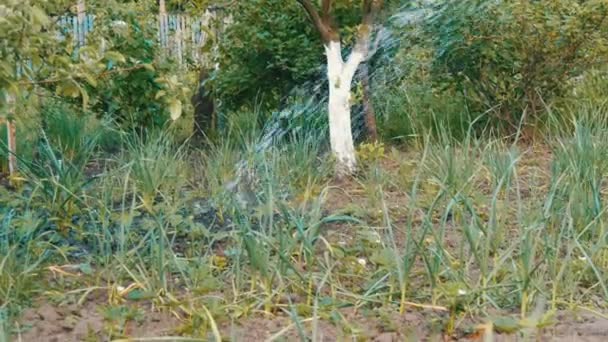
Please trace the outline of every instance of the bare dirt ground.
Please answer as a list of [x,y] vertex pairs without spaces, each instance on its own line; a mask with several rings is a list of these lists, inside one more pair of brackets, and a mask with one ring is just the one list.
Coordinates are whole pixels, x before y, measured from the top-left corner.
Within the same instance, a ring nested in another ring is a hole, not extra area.
[[[426,310],[411,310],[402,315],[397,312],[385,312],[381,315],[376,312],[356,312],[352,309],[343,309],[340,313],[346,324],[341,324],[341,328],[322,318],[316,321],[311,319],[304,320],[303,328],[309,337],[315,335],[317,341],[375,341],[379,342],[406,341],[484,341],[484,336],[479,330],[481,326],[471,321],[464,321],[457,334],[447,337],[437,330],[433,331],[433,322],[439,318],[437,314]],[[54,306],[47,303],[28,310],[22,315],[21,324],[23,332],[15,336],[15,341],[111,341],[108,332],[112,324],[100,311],[99,303],[91,301],[82,305]],[[608,321],[591,314],[560,312],[556,317],[556,323],[540,332],[535,330],[527,332],[523,330],[516,334],[492,334],[493,341],[503,342],[528,341],[598,341],[608,341]],[[299,341],[300,337],[295,325],[287,316],[279,315],[275,317],[251,317],[244,320],[222,325],[220,330],[224,340],[241,341]],[[158,340],[169,341],[180,341],[176,331],[181,322],[169,313],[158,312],[142,306],[146,313],[141,318],[124,321],[121,335],[127,340],[150,341]]]
[[[46,341],[50,342],[73,341],[107,341],[108,332],[114,324],[101,312],[99,303],[91,302],[80,305],[54,306],[47,303],[37,308],[28,309],[23,315],[21,321],[22,333],[17,335],[15,340],[28,341]],[[170,314],[148,310],[142,318],[126,320],[120,330],[123,335],[131,337],[157,337],[172,334],[179,321]]]

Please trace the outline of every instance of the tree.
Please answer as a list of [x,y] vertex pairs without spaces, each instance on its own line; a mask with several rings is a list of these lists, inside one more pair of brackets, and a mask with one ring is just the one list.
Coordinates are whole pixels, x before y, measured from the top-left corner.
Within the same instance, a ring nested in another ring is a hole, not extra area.
[[345,61],[342,55],[342,44],[340,32],[333,14],[333,0],[322,0],[320,12],[310,0],[297,0],[304,9],[321,37],[325,49],[327,66],[327,76],[329,84],[329,94],[328,109],[331,149],[337,160],[337,170],[338,175],[350,174],[356,170],[356,159],[351,127],[351,107],[350,102],[352,81],[359,65],[367,59],[369,52],[370,39],[373,26],[374,18],[383,5],[383,0],[363,0],[362,9],[362,17],[351,53]]

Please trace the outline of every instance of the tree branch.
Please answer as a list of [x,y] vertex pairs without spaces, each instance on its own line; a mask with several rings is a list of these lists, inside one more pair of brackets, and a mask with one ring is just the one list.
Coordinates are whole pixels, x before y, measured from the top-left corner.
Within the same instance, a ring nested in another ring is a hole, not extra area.
[[373,26],[375,18],[377,14],[383,6],[383,0],[364,0],[362,11],[363,11],[363,16],[362,21],[359,32],[359,36],[363,35],[367,35],[368,38],[371,33],[371,30]]
[[324,18],[324,19],[329,20],[331,14],[332,6],[332,0],[323,0],[322,5],[322,14]]
[[339,41],[339,36],[335,30],[329,24],[331,16],[330,14],[331,10],[331,0],[323,0],[322,7],[324,17],[327,15],[327,18],[323,18],[320,16],[318,11],[315,7],[310,0],[296,0],[305,10],[313,24],[317,30],[320,34],[323,41],[326,44],[332,41]]
[[354,74],[360,63],[366,60],[368,56],[371,33],[374,21],[376,15],[382,7],[383,3],[383,0],[364,0],[362,9],[363,15],[362,22],[359,28],[355,45],[345,65],[346,72]]
[[373,29],[374,21],[377,14],[383,6],[383,0],[364,0],[362,9],[363,13],[362,23],[359,28],[358,33],[357,39],[353,51],[357,50],[361,51],[365,56],[369,50],[369,45],[370,41],[371,33]]
[[358,67],[366,58],[365,52],[358,49],[353,49],[344,66],[344,70],[345,74],[349,77],[353,77]]
[[363,3],[362,11],[363,15],[362,21],[362,25],[368,25],[372,23],[373,17],[373,4],[376,2],[373,0],[364,0]]

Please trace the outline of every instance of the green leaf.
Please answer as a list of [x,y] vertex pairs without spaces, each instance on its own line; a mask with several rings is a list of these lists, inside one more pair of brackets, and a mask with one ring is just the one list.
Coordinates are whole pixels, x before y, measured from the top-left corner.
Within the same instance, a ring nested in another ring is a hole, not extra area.
[[31,9],[31,16],[34,23],[44,26],[48,24],[50,21],[47,15],[43,10],[36,6],[32,6]]
[[79,96],[80,94],[80,90],[77,85],[71,82],[65,82],[61,84],[56,88],[57,95],[75,98]]
[[519,330],[519,324],[514,318],[510,317],[498,317],[493,320],[494,327],[496,332],[501,333],[513,333]]
[[155,98],[157,100],[166,95],[166,91],[162,90],[161,90],[156,93]]
[[248,255],[251,266],[256,270],[265,278],[268,273],[268,266],[267,251],[263,247],[256,239],[252,234],[246,233],[243,237],[243,243]]
[[392,250],[388,249],[382,249],[380,250],[376,250],[372,255],[369,260],[376,264],[382,266],[389,266],[394,265],[397,259],[396,258],[395,254]]
[[152,298],[155,296],[151,293],[140,289],[135,289],[131,291],[125,296],[126,299],[136,301],[148,299]]
[[87,91],[79,84],[75,82],[75,83],[79,90],[80,95],[82,98],[82,104],[83,108],[86,108],[88,106],[89,100],[89,96]]
[[553,310],[551,310],[547,312],[540,318],[538,324],[537,322],[537,327],[542,329],[553,325],[556,323],[556,312]]
[[116,63],[124,63],[126,62],[126,58],[120,53],[115,51],[109,51],[105,53],[105,58]]
[[81,272],[86,275],[90,275],[93,274],[93,270],[90,264],[86,263],[82,263],[84,264],[80,264],[79,267],[80,272]]
[[171,118],[173,121],[178,120],[182,113],[182,104],[180,100],[174,99],[170,102],[169,107]]
[[91,74],[85,73],[83,76],[89,85],[94,86],[92,87],[97,87],[97,81]]

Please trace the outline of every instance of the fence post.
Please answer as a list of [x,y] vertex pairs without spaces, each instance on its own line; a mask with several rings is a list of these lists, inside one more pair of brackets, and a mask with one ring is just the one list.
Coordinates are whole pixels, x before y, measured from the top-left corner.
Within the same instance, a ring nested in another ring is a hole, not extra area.
[[[13,176],[17,170],[17,165],[16,154],[17,150],[16,145],[16,129],[14,121],[13,123],[13,118],[9,117],[6,121],[7,135],[8,159],[9,175]],[[14,108],[14,101],[12,96],[8,94],[7,103],[7,107],[10,115]]]
[[162,50],[163,54],[164,53],[167,46],[167,37],[168,25],[166,8],[165,4],[165,0],[159,0],[159,39]]
[[176,52],[176,57],[178,60],[178,64],[182,65],[183,52],[184,48],[183,33],[183,19],[184,19],[183,15],[180,14],[176,16],[176,30],[175,34]]
[[84,46],[85,42],[86,28],[87,23],[86,22],[86,11],[85,0],[78,0],[77,5],[77,32],[75,32],[78,40],[78,46]]
[[191,39],[191,48],[190,52],[191,56],[190,56],[192,60],[194,60],[198,61],[198,51],[196,41],[196,28],[195,26],[199,19],[195,18],[191,18],[189,22],[189,27]]

